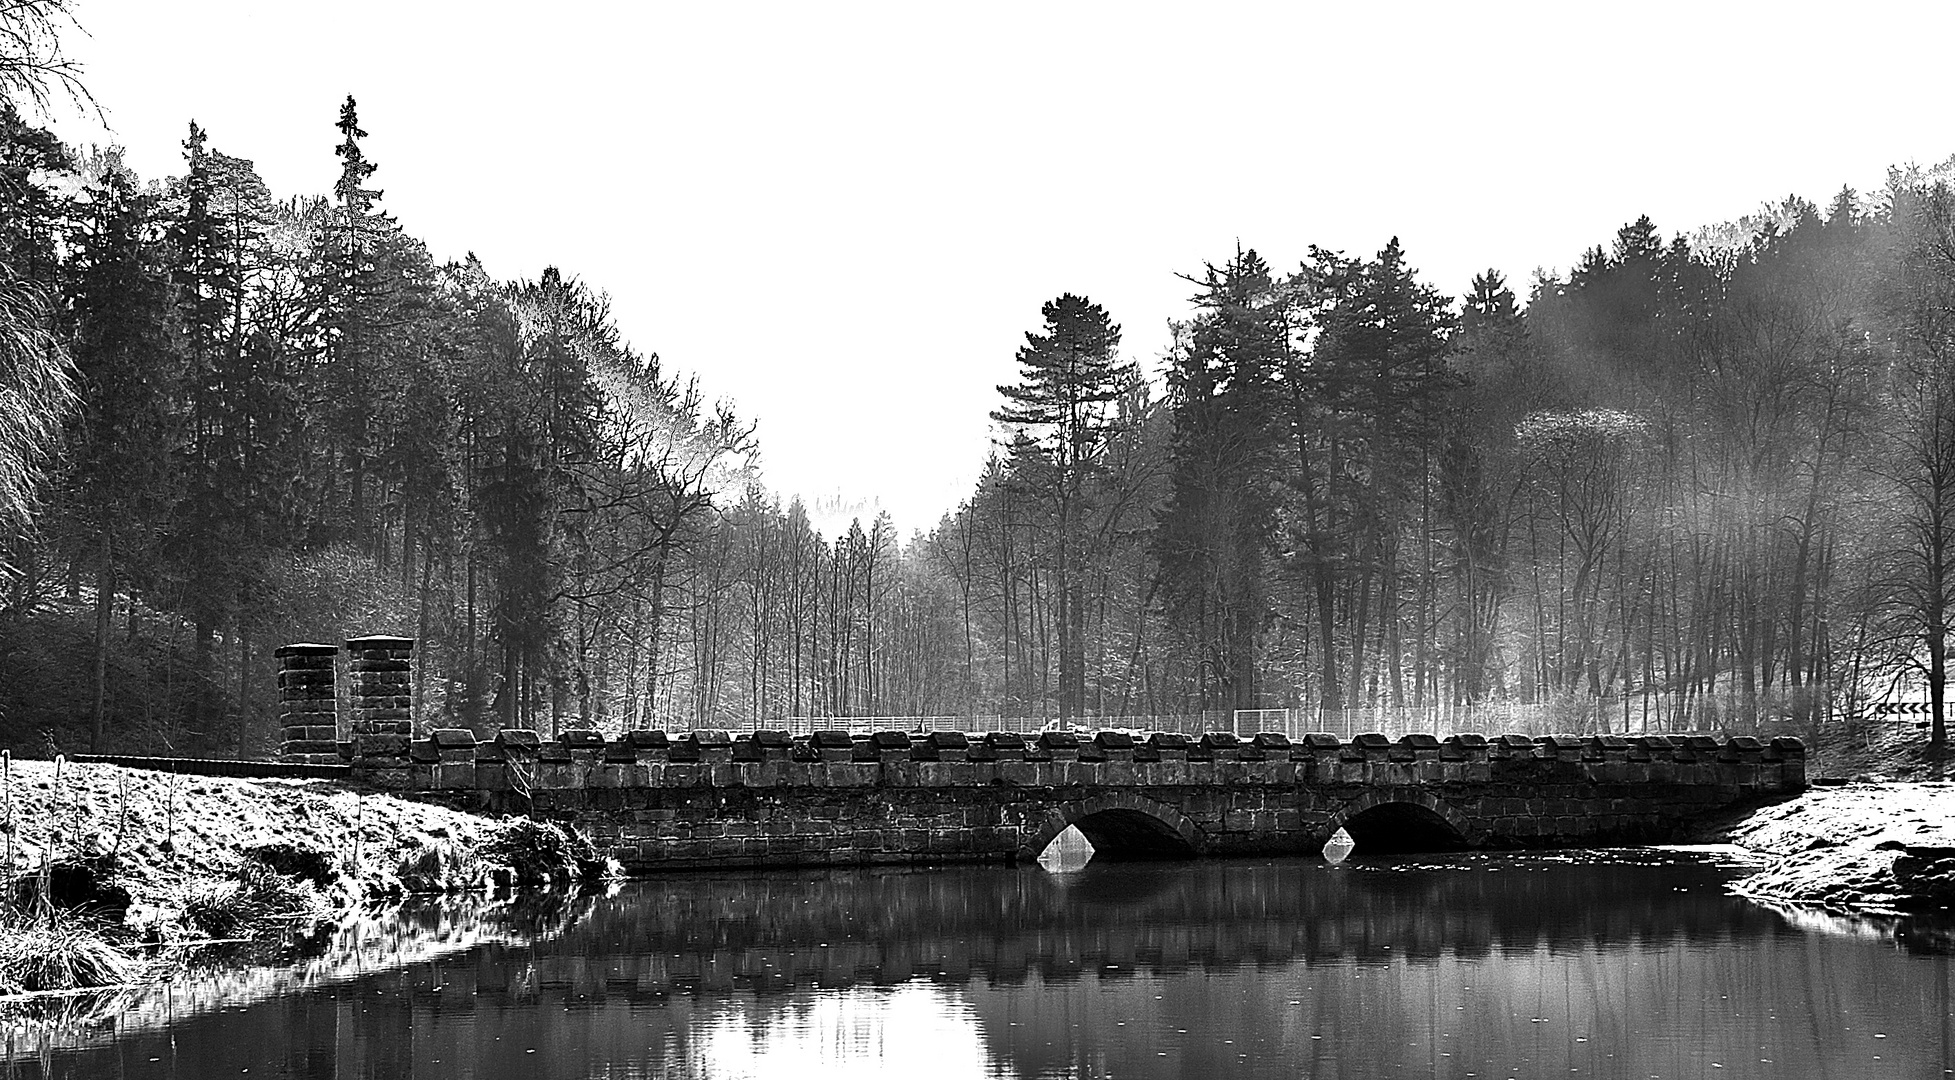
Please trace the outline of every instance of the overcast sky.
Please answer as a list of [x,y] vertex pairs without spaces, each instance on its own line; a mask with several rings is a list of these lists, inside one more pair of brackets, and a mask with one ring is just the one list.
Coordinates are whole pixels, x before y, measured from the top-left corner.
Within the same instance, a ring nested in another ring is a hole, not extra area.
[[187,121],[203,124],[215,149],[252,160],[277,195],[328,192],[338,172],[333,124],[344,96],[355,95],[386,207],[440,259],[476,252],[497,277],[532,277],[552,263],[611,293],[623,333],[759,420],[766,477],[784,495],[886,505],[903,533],[930,526],[968,492],[988,450],[996,384],[1015,379],[1014,353],[1044,301],[1069,290],[1102,303],[1125,328],[1124,353],[1157,371],[1168,320],[1186,316],[1187,274],[1244,244],[1287,270],[1314,244],[1360,255],[1398,235],[1427,281],[1454,296],[1490,266],[1523,290],[1535,266],[1564,267],[1642,212],[1668,233],[1737,217],[1792,192],[1823,202],[1844,183],[1876,187],[1889,164],[1939,161],[1955,151],[1947,73],[1951,5],[1334,3],[1160,5],[1031,3],[495,3],[76,0],[88,36],[72,42],[114,131],[74,121],[56,124],[70,142],[119,142],[144,178],[178,173]]

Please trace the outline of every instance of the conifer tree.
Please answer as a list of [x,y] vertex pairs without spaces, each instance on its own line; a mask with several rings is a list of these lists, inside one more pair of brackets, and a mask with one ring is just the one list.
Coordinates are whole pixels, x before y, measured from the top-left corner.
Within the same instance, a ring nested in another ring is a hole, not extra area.
[[137,191],[134,177],[111,155],[83,203],[71,270],[69,309],[71,346],[83,392],[83,405],[69,431],[70,462],[66,495],[70,527],[92,533],[91,555],[97,572],[92,744],[99,748],[107,710],[106,683],[110,615],[120,580],[149,578],[155,542],[165,528],[179,478],[171,466],[181,435],[176,407],[181,374],[173,296],[169,286],[167,255],[158,241],[155,197]]
[[1135,368],[1117,358],[1120,329],[1099,305],[1067,293],[1043,306],[1044,333],[1028,332],[1017,358],[1022,374],[1018,385],[998,387],[1008,404],[990,413],[991,418],[1027,435],[1033,452],[1025,456],[1020,474],[1054,509],[1057,542],[1054,568],[1061,611],[1058,619],[1059,667],[1058,705],[1061,718],[1082,716],[1085,704],[1085,609],[1083,536],[1089,480],[1109,439],[1117,432],[1117,417],[1111,408],[1135,376]]
[[1174,417],[1169,503],[1160,518],[1154,542],[1160,573],[1160,590],[1169,620],[1195,648],[1203,706],[1258,708],[1258,639],[1269,618],[1267,563],[1279,508],[1273,473],[1279,379],[1290,349],[1290,307],[1261,257],[1241,250],[1223,268],[1207,267],[1194,302],[1200,310],[1174,355],[1169,380]]
[[386,332],[391,329],[389,307],[403,286],[391,249],[400,242],[392,217],[377,208],[382,192],[367,185],[378,166],[368,160],[359,140],[368,136],[359,125],[356,101],[350,94],[341,106],[336,126],[341,138],[334,151],[341,160],[341,170],[321,232],[312,289],[321,349],[327,424],[334,440],[339,465],[333,478],[341,490],[332,502],[344,510],[353,538],[371,554],[380,554],[384,543],[372,507],[375,460],[386,455],[388,433],[375,428],[375,417],[389,417],[400,393],[400,374],[385,356]]

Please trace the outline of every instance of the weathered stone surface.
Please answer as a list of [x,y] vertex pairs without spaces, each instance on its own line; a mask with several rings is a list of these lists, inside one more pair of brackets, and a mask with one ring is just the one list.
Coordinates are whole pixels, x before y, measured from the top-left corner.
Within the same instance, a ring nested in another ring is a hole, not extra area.
[[288,744],[295,741],[320,742],[332,743],[336,741],[338,732],[335,725],[328,724],[309,726],[287,724],[281,728],[281,738]]
[[388,635],[367,635],[346,640],[345,645],[349,651],[383,650],[404,651],[411,651],[415,643],[415,639]]
[[331,686],[335,681],[335,674],[331,665],[327,663],[319,666],[304,668],[283,668],[278,672],[277,685],[281,688],[322,685]]
[[356,736],[365,735],[406,735],[411,733],[412,723],[403,714],[396,718],[368,718],[356,717],[349,725],[351,733]]
[[[1631,842],[1674,837],[1691,819],[1724,806],[1788,795],[1804,787],[1803,746],[1717,742],[1706,750],[1649,740],[1455,736],[1360,736],[1347,746],[1331,735],[1311,735],[1294,747],[1283,737],[1157,733],[1141,746],[1124,732],[1100,732],[1088,741],[1070,732],[989,734],[975,743],[963,733],[823,732],[790,741],[785,733],[694,732],[672,741],[661,733],[631,733],[611,741],[583,731],[545,742],[532,732],[509,730],[483,745],[445,731],[419,743],[362,736],[356,774],[443,792],[489,810],[541,813],[580,823],[635,868],[1028,859],[1065,826],[1076,825],[1109,855],[1274,854],[1314,852],[1340,826],[1360,836],[1360,844],[1509,847]],[[1422,817],[1371,811],[1400,804],[1424,808]]]
[[497,733],[495,741],[507,751],[512,752],[528,751],[534,753],[542,742],[538,732],[526,729],[504,728]]
[[444,750],[454,748],[474,748],[477,744],[474,732],[465,728],[440,728],[432,730],[430,737],[435,744]]
[[[1146,746],[1157,755],[1185,755],[1192,742],[1186,734],[1157,732],[1149,736]],[[1163,757],[1156,760],[1167,760]]]
[[376,757],[405,757],[408,752],[409,737],[405,734],[376,734],[356,733],[353,740],[354,756],[361,759]]
[[1077,734],[1070,731],[1047,731],[1040,734],[1038,741],[1040,747],[1049,752],[1058,753],[1062,752],[1076,754],[1081,743]]

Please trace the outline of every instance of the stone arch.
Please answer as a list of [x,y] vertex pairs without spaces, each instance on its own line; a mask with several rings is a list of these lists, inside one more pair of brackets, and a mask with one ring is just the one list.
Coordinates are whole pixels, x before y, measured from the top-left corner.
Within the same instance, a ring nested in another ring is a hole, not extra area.
[[1050,843],[1069,826],[1077,827],[1094,846],[1096,859],[1172,859],[1196,857],[1206,851],[1206,837],[1196,825],[1170,805],[1128,792],[1116,792],[1062,805],[1051,810],[1020,846],[1017,854],[1020,861],[1036,861]]
[[1341,827],[1352,837],[1358,854],[1420,852],[1454,850],[1483,846],[1487,838],[1487,830],[1439,798],[1420,788],[1397,787],[1370,790],[1354,799],[1332,816],[1327,835],[1333,835]]

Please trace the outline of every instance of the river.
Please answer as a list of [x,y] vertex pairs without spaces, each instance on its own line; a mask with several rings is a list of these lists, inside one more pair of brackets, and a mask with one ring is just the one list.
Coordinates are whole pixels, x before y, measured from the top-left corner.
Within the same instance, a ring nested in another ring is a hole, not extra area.
[[1087,865],[1058,872],[1034,868],[814,871],[662,877],[550,903],[446,905],[391,914],[276,977],[215,971],[115,1003],[7,1023],[5,1077],[481,1078],[1278,1077],[1920,1078],[1955,1074],[1947,926],[1778,912],[1726,895],[1725,883],[1742,871],[1716,852],[1651,850],[1423,857]]

